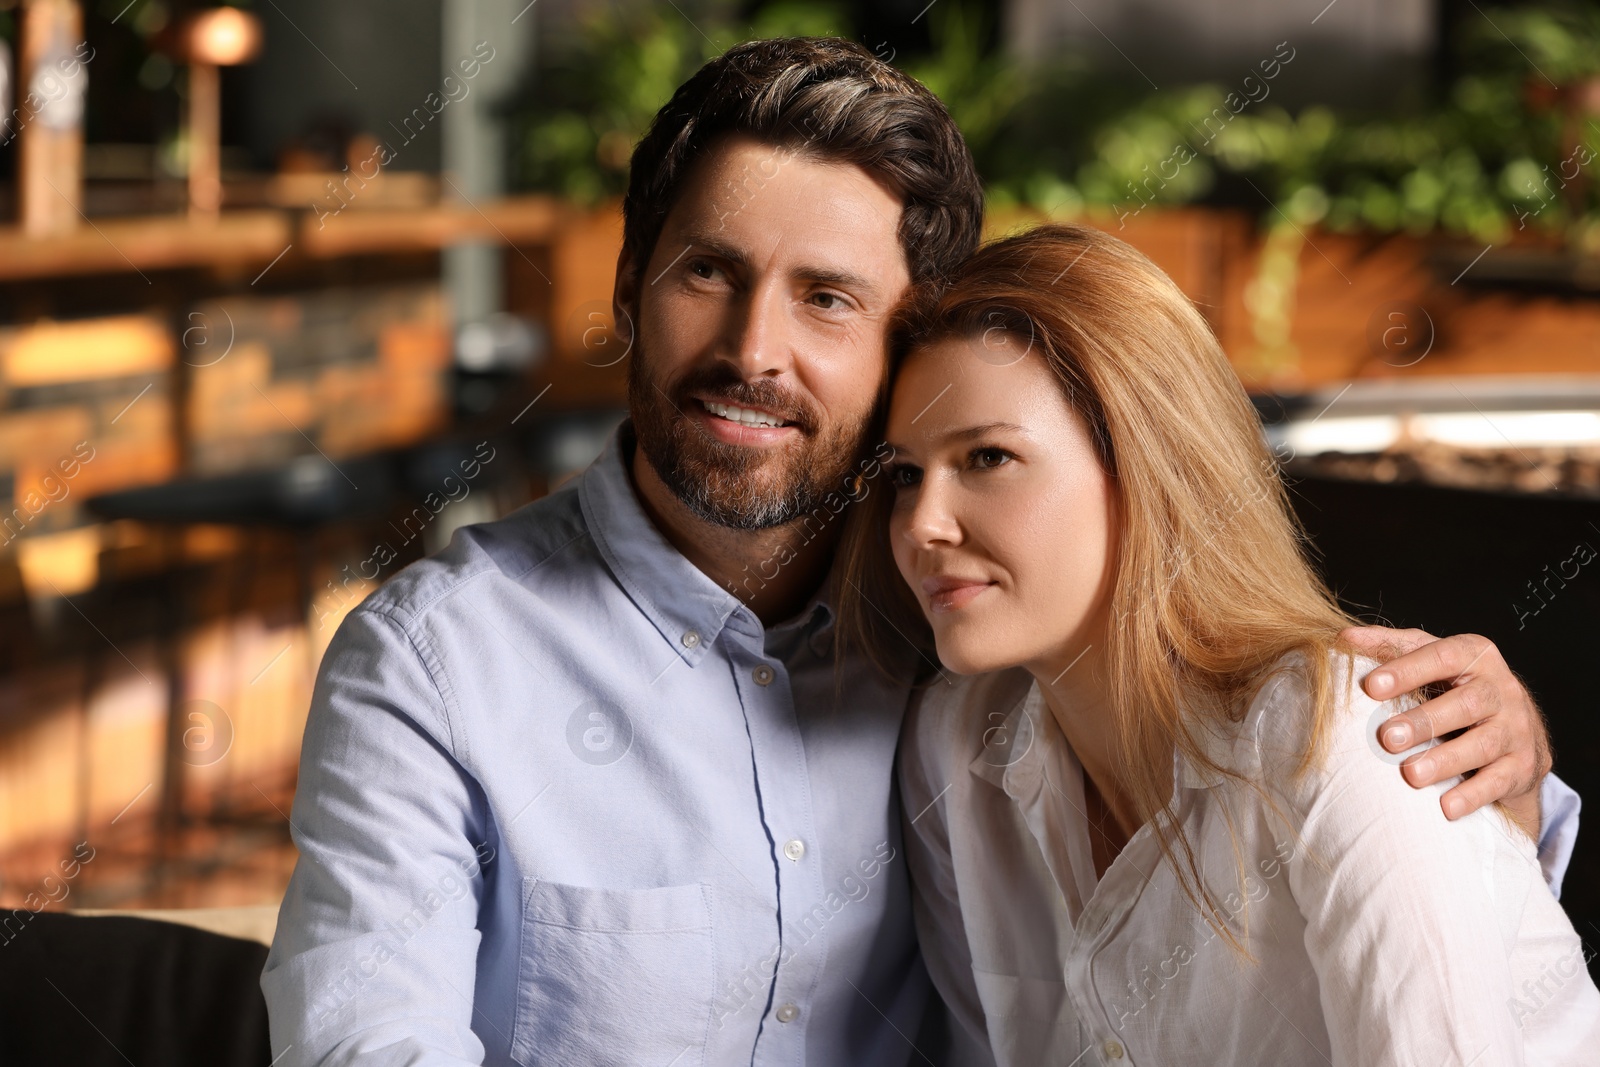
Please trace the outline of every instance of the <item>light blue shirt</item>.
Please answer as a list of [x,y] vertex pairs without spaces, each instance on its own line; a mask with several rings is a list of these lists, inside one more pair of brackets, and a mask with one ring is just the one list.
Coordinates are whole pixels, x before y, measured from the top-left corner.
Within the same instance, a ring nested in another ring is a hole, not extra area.
[[1555,896],[1559,899],[1563,881],[1575,847],[1581,808],[1580,796],[1553,774],[1548,774],[1541,785],[1541,813],[1542,821],[1538,846],[1538,857],[1547,882]]
[[278,1067],[296,1064],[752,1065],[901,1065],[924,1059],[913,1046],[931,988],[916,948],[892,757],[910,688],[857,661],[834,670],[831,608],[820,595],[797,619],[769,628],[668,544],[641,511],[627,472],[630,445],[618,438],[576,482],[498,522],[462,529],[445,552],[405,569],[345,619],[323,659],[306,731],[291,830],[300,852],[263,979]]
[[[929,998],[929,983],[915,943],[892,762],[910,683],[891,681],[863,662],[831,657],[832,608],[821,595],[796,619],[770,629],[670,546],[645,516],[630,485],[626,429],[586,473],[563,489],[497,522],[463,529],[445,552],[405,569],[345,619],[323,659],[305,736],[291,831],[300,852],[263,979],[277,1064],[505,1065],[895,1065],[938,1061],[940,1049],[912,1047]],[[1577,797],[1550,777],[1540,857],[1557,888],[1577,831]]]

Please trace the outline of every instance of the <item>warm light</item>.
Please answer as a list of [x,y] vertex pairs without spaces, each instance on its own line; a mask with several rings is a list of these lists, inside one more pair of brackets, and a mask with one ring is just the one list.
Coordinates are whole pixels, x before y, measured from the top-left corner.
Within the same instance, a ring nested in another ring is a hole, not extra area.
[[102,528],[96,524],[75,529],[20,539],[17,543],[17,563],[27,595],[34,600],[83,594],[93,588],[97,582]]
[[1307,422],[1294,421],[1268,428],[1268,437],[1276,444],[1286,444],[1298,457],[1334,452],[1350,454],[1376,454],[1396,446],[1404,438],[1466,448],[1578,447],[1600,445],[1600,411],[1564,410],[1479,410],[1467,412],[1438,412],[1397,415],[1363,415],[1321,418]]
[[190,62],[222,66],[235,65],[251,61],[260,50],[262,36],[259,20],[253,15],[232,7],[222,7],[198,14],[187,20],[182,32],[183,52]]
[[[0,372],[11,387],[44,386],[106,378],[166,373],[175,362],[172,332],[168,323],[153,315],[131,315],[59,322],[42,322],[0,332]],[[201,338],[198,331],[189,340]]]

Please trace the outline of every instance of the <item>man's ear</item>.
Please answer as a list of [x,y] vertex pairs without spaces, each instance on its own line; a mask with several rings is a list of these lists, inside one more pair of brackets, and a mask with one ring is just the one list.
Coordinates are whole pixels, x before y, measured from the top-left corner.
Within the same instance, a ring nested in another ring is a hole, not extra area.
[[632,257],[629,250],[625,246],[618,254],[613,295],[613,331],[621,342],[631,346],[634,340],[638,310],[639,287],[638,282],[640,272],[634,269]]

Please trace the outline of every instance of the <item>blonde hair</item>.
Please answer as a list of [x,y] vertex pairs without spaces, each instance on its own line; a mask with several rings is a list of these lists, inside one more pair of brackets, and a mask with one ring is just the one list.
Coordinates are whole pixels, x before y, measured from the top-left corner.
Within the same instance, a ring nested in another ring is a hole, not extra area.
[[[1151,821],[1164,856],[1173,863],[1183,891],[1237,949],[1169,807],[1174,749],[1201,771],[1237,781],[1240,777],[1208,756],[1205,740],[1239,721],[1281,658],[1295,651],[1310,700],[1310,739],[1295,775],[1319,763],[1335,701],[1333,657],[1340,629],[1351,623],[1309,563],[1300,529],[1253,407],[1204,318],[1170,278],[1138,251],[1108,234],[1088,227],[1051,225],[999,241],[981,249],[945,289],[915,297],[897,319],[890,341],[894,368],[911,352],[948,339],[1009,339],[996,353],[1029,351],[1046,360],[1074,409],[1087,421],[1118,495],[1120,534],[1105,656],[1123,786],[1140,820]],[[931,635],[915,600],[899,578],[887,545],[887,516],[893,494],[885,488],[853,508],[842,553],[841,641],[861,646],[880,664],[903,661],[906,636],[931,658]]]

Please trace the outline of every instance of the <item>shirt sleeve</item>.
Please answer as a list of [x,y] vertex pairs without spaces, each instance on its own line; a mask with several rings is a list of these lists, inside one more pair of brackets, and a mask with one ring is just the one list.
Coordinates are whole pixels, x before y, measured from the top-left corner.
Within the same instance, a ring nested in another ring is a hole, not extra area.
[[940,777],[929,762],[936,759],[934,740],[924,735],[920,693],[914,700],[902,737],[898,763],[902,803],[903,835],[912,885],[915,926],[927,970],[948,1013],[950,1034],[949,1067],[994,1067],[994,1061],[967,945],[948,832],[947,803],[940,803],[930,779]]
[[[1522,1038],[1506,1006],[1513,996],[1506,917],[1496,911],[1497,850],[1518,850],[1521,855],[1503,854],[1522,873],[1524,899],[1529,888],[1544,892],[1533,859],[1533,845],[1494,809],[1483,809],[1453,823],[1442,818],[1438,799],[1455,781],[1413,790],[1375,743],[1376,704],[1355,686],[1341,683],[1345,699],[1329,726],[1325,760],[1291,789],[1291,805],[1299,821],[1299,840],[1289,868],[1290,886],[1306,923],[1304,942],[1319,981],[1321,1003],[1336,1067],[1394,1067],[1422,1063],[1492,1064],[1515,1067],[1524,1063]],[[1502,909],[1523,906],[1503,901]]]
[[1575,847],[1581,808],[1581,797],[1554,774],[1548,774],[1541,785],[1541,803],[1542,821],[1538,852],[1541,869],[1553,895],[1559,900],[1563,881]]
[[268,1004],[275,1067],[348,1064],[441,1067],[483,1063],[485,1048],[471,1029],[483,864],[493,862],[481,792],[451,754],[445,702],[416,645],[391,616],[360,608],[346,618],[326,652],[312,698],[290,828],[299,853],[261,984]]

